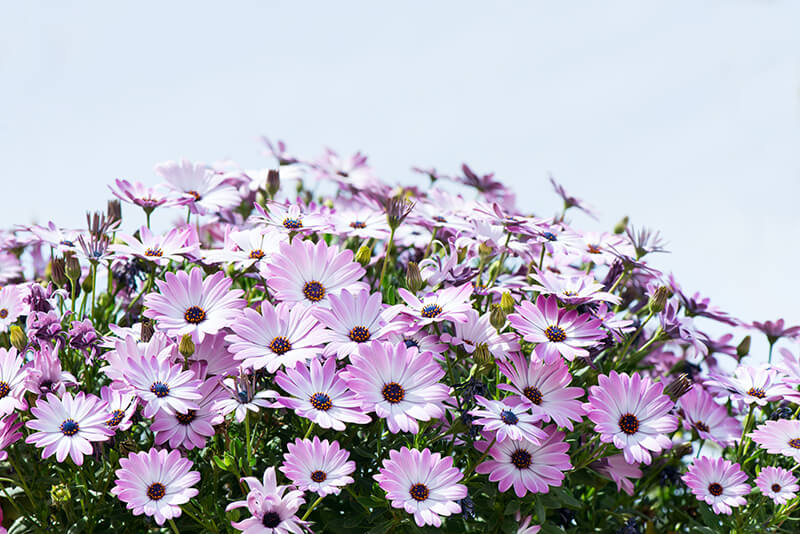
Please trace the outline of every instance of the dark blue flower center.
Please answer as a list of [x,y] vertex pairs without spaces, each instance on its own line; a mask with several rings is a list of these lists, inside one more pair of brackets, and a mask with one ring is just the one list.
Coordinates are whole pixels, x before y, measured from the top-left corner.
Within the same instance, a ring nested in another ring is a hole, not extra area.
[[302,219],[298,218],[299,219],[287,218],[282,223],[284,227],[291,230],[295,230],[299,229],[303,227]]
[[105,423],[106,425],[111,427],[119,425],[124,418],[125,412],[122,410],[117,409],[112,412],[111,416]]
[[723,491],[723,487],[721,484],[714,482],[716,483],[711,483],[708,487],[708,491],[714,496],[718,496],[722,495]]
[[158,381],[151,384],[150,390],[156,397],[161,398],[166,397],[169,393],[169,389],[168,385],[167,385],[162,382]]
[[370,332],[368,328],[364,326],[354,326],[347,335],[353,341],[359,343],[367,342],[370,338]]
[[430,304],[423,306],[421,313],[423,318],[434,318],[442,313],[442,308],[437,304]]
[[4,381],[0,381],[0,400],[8,395],[10,391],[10,387],[8,383]]
[[198,324],[202,322],[206,319],[206,312],[201,308],[197,306],[192,306],[186,310],[184,315],[185,319],[188,323],[194,324]]
[[70,247],[74,247],[75,246],[73,241],[67,240],[63,240],[58,244]]
[[156,501],[161,499],[165,496],[166,490],[165,486],[157,481],[149,486],[146,493],[149,498]]
[[562,342],[566,340],[567,336],[564,330],[560,327],[556,325],[550,325],[544,330],[545,335],[549,341],[555,343]]
[[557,239],[556,235],[550,232],[544,232],[543,235],[543,237],[549,241],[556,241]]
[[303,288],[303,294],[305,298],[313,302],[317,302],[321,300],[325,297],[326,291],[323,285],[319,281],[311,280],[313,281],[306,282]]
[[271,511],[264,514],[262,519],[262,523],[264,527],[269,528],[276,528],[282,521],[278,513]]
[[366,224],[361,221],[357,220],[350,223],[350,227],[354,229],[362,229],[366,228]]
[[79,426],[77,422],[72,419],[65,419],[60,426],[60,430],[64,435],[68,436],[72,436],[76,434],[79,430]]
[[241,390],[243,391],[238,391],[237,395],[240,403],[245,404],[249,402],[249,397],[247,393],[248,392]]
[[426,485],[420,483],[412,485],[409,491],[410,496],[416,501],[421,502],[427,500],[429,496],[429,490]]
[[529,387],[524,388],[523,393],[528,400],[534,404],[539,405],[541,404],[543,399],[543,395],[537,387],[531,386],[527,386]]
[[625,434],[632,435],[638,432],[639,426],[639,422],[638,418],[634,415],[630,413],[626,413],[620,417],[618,424],[620,428]]
[[789,440],[788,445],[789,443],[789,446],[795,449],[800,449],[800,438],[796,438]]
[[310,397],[309,401],[313,407],[317,410],[323,411],[327,411],[332,408],[332,401],[330,397],[325,393],[317,392]]
[[382,394],[384,399],[391,404],[395,404],[399,403],[403,400],[405,396],[405,392],[403,387],[399,384],[395,382],[391,382],[384,385],[382,389]]
[[292,346],[290,342],[287,338],[282,336],[278,336],[271,341],[269,345],[270,350],[276,354],[282,355],[291,350]]
[[188,410],[185,414],[181,413],[176,413],[175,416],[179,423],[183,425],[188,425],[195,419],[196,415],[195,410]]
[[531,455],[528,451],[521,449],[517,449],[510,455],[511,462],[514,466],[520,470],[528,469],[532,463],[532,459]]
[[767,396],[764,390],[765,389],[752,387],[747,391],[748,395],[761,399],[765,398]]
[[258,249],[253,249],[249,254],[249,259],[252,259],[259,260],[265,256],[265,254],[262,250]]
[[503,422],[508,425],[516,425],[518,422],[518,417],[510,410],[504,410],[500,413],[500,417]]
[[418,342],[412,339],[405,339],[404,342],[406,348],[410,348],[414,347],[415,348],[419,348],[419,346]]
[[312,472],[310,476],[311,480],[316,483],[321,483],[326,480],[327,476],[325,472],[320,470],[315,470],[317,471]]
[[164,254],[163,253],[162,249],[158,248],[147,248],[145,252],[145,256],[152,257],[160,257]]

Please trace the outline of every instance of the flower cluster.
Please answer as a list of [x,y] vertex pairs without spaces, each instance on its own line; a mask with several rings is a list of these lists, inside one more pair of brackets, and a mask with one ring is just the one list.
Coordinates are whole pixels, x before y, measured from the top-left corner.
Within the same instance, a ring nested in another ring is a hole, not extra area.
[[[427,186],[398,186],[381,181],[361,152],[345,158],[330,150],[315,160],[289,155],[283,142],[264,141],[275,167],[246,170],[229,161],[210,165],[183,160],[155,166],[161,184],[115,179],[107,212],[90,215],[85,229],[62,228],[53,222],[0,232],[0,502],[12,532],[227,532],[295,534],[310,532],[789,532],[800,517],[796,469],[800,460],[800,327],[778,321],[746,322],[733,317],[698,293],[690,294],[655,265],[665,245],[658,233],[622,222],[609,232],[582,231],[577,222],[594,211],[550,178],[562,205],[557,216],[528,213],[499,179],[464,166],[454,175],[419,169]],[[168,229],[151,223],[153,213],[176,216]],[[765,336],[765,354],[751,350],[751,334]]]

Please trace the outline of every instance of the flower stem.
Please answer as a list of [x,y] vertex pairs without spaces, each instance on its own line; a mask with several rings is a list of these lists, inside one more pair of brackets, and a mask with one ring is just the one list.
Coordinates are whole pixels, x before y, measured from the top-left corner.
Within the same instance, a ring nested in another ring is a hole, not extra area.
[[247,456],[247,473],[249,477],[252,473],[251,465],[252,459],[251,433],[250,426],[250,411],[248,410],[245,417],[246,446]]
[[395,233],[395,228],[392,228],[390,234],[386,247],[385,255],[378,286],[379,290],[382,290],[387,265],[391,251],[392,246]]
[[316,507],[323,499],[323,496],[319,496],[311,505],[305,513],[301,518],[301,521],[305,521]]
[[180,534],[180,532],[176,525],[175,524],[172,518],[169,518],[168,521],[171,527],[171,528],[175,534]]
[[311,434],[315,426],[315,422],[311,422],[304,436],[304,439],[307,439]]
[[492,447],[495,443],[497,438],[495,436],[486,449],[482,455],[464,474],[464,483],[468,482],[474,475],[473,474],[475,469],[490,453]]

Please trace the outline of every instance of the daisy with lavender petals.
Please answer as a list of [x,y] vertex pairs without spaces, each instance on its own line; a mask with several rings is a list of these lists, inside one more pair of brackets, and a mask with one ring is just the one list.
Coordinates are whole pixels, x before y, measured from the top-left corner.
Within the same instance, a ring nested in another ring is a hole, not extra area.
[[325,216],[312,206],[305,207],[295,204],[269,202],[266,208],[257,203],[253,204],[258,213],[255,217],[256,220],[285,233],[290,232],[304,235],[309,233],[326,231],[330,226]]
[[[416,330],[429,324],[445,321],[464,322],[468,321],[467,312],[473,307],[469,299],[474,289],[471,283],[455,287],[449,287],[433,293],[426,294],[421,300],[410,292],[402,288],[398,288],[398,294],[407,304],[398,304],[387,309],[384,313],[384,317],[388,322],[400,315],[400,319],[405,319],[405,323],[413,324]],[[402,320],[396,324],[404,324]]]
[[256,391],[255,384],[255,376],[246,374],[240,369],[240,376],[233,378],[227,378],[222,381],[222,387],[228,392],[227,396],[216,401],[211,410],[218,410],[224,417],[233,412],[235,420],[239,423],[243,423],[249,411],[256,413],[262,408],[273,407],[272,399],[278,397],[276,392],[268,390]]
[[0,461],[5,461],[8,457],[7,447],[22,438],[23,434],[18,430],[23,426],[23,422],[19,420],[16,414],[13,414],[0,420]]
[[354,393],[348,390],[345,383],[337,374],[336,358],[329,358],[321,365],[318,359],[312,359],[309,368],[299,361],[294,368],[287,368],[285,372],[279,371],[275,377],[275,383],[288,393],[292,397],[277,397],[277,404],[294,410],[297,415],[304,417],[323,428],[332,428],[338,431],[345,431],[345,423],[365,424],[370,422],[371,418],[360,410],[361,400],[356,397]]
[[249,491],[246,500],[238,501],[229,504],[226,508],[226,512],[237,508],[246,507],[253,516],[239,522],[231,522],[232,526],[245,534],[303,534],[307,529],[308,523],[299,519],[296,514],[300,507],[304,502],[303,491],[292,489],[288,486],[278,485],[275,467],[270,467],[265,470],[263,477],[263,483],[254,477],[245,477],[240,480],[248,485]]
[[534,304],[524,300],[517,308],[518,312],[508,316],[509,323],[523,336],[524,341],[536,343],[535,354],[548,364],[558,361],[560,355],[571,362],[576,356],[588,356],[586,348],[595,344],[607,335],[600,328],[600,321],[588,314],[580,314],[575,310],[559,309],[556,296],[539,296]]
[[158,328],[171,336],[179,337],[190,333],[196,342],[202,341],[206,334],[215,334],[235,321],[239,315],[239,311],[244,305],[244,301],[239,298],[244,294],[241,289],[230,289],[232,282],[223,272],[218,272],[204,279],[200,268],[194,268],[189,274],[179,270],[177,274],[167,273],[164,281],[156,281],[160,293],[150,293],[145,296],[144,303],[147,308],[144,315],[157,321]]
[[156,208],[160,206],[170,206],[174,204],[175,200],[174,196],[165,192],[160,187],[150,187],[146,186],[140,182],[130,182],[126,180],[115,179],[116,189],[109,184],[109,188],[114,195],[121,200],[141,207],[148,216]]
[[125,392],[113,389],[104,385],[101,389],[101,399],[105,402],[108,409],[108,418],[105,423],[111,429],[123,431],[128,430],[133,424],[131,420],[135,412],[138,405],[138,400],[132,392]]
[[26,382],[29,370],[23,367],[23,357],[17,353],[17,349],[12,347],[8,349],[0,348],[0,416],[9,414],[16,409],[23,410],[27,409],[27,404],[24,399],[24,395],[26,388]]
[[27,313],[27,307],[23,300],[23,294],[19,286],[11,285],[0,288],[0,332],[7,332],[12,324],[16,322],[19,317]]
[[386,419],[389,430],[394,434],[401,431],[415,433],[419,431],[418,420],[426,421],[444,415],[443,401],[450,398],[449,387],[439,382],[446,372],[433,360],[433,353],[420,353],[414,348],[408,348],[403,344],[392,344],[376,341],[360,346],[357,354],[351,355],[351,363],[342,375],[349,388],[356,394],[366,411],[374,411],[380,417]]
[[161,445],[167,442],[171,448],[183,447],[188,450],[204,447],[208,438],[215,434],[214,426],[222,423],[224,416],[214,408],[215,403],[226,396],[225,390],[220,387],[217,379],[212,378],[205,381],[199,388],[200,398],[197,402],[198,408],[189,410],[185,413],[174,413],[170,414],[161,410],[156,413],[150,428],[155,434],[155,445]]
[[480,409],[474,409],[470,413],[475,419],[472,423],[482,426],[485,431],[494,433],[498,443],[508,439],[515,441],[523,439],[537,445],[547,437],[546,433],[534,424],[541,419],[530,414],[524,405],[513,406],[506,404],[502,401],[489,400],[482,396],[476,394],[475,399]]
[[337,440],[330,443],[326,440],[320,441],[318,437],[314,436],[313,440],[299,438],[287,445],[288,453],[284,454],[284,462],[280,469],[292,482],[299,490],[315,492],[322,497],[331,494],[339,495],[343,486],[353,483],[354,479],[350,476],[355,470],[355,462],[348,460],[350,453],[340,448]]
[[682,476],[683,480],[697,498],[711,506],[715,514],[732,514],[732,507],[736,507],[746,504],[745,496],[752,490],[747,483],[747,475],[741,471],[740,464],[731,462],[722,458],[714,459],[704,456],[694,460],[687,473]]
[[620,454],[609,456],[591,464],[591,468],[615,482],[618,491],[623,491],[632,497],[634,492],[634,487],[632,479],[638,479],[642,477],[642,471],[637,464],[631,464],[626,461],[623,455]]
[[462,472],[453,466],[453,458],[449,456],[443,457],[438,453],[433,453],[427,448],[422,451],[403,447],[399,450],[389,450],[389,459],[384,459],[378,474],[372,476],[387,493],[387,498],[394,508],[401,508],[413,515],[417,526],[431,525],[439,528],[442,524],[441,517],[461,512],[459,501],[467,496],[467,486],[458,483],[463,477]]
[[783,419],[775,421],[769,420],[759,426],[752,432],[748,435],[754,442],[758,444],[770,454],[781,454],[793,458],[796,462],[800,462],[800,420],[792,419]]
[[800,397],[799,393],[786,385],[786,377],[777,370],[766,366],[756,367],[741,365],[734,370],[734,376],[714,374],[704,384],[720,387],[730,392],[730,400],[735,401],[742,401],[748,404],[756,404],[762,407],[769,403],[787,398],[797,402]]
[[632,376],[611,371],[610,375],[598,375],[598,385],[590,387],[589,402],[584,405],[588,418],[593,421],[603,443],[611,442],[621,450],[629,463],[644,463],[648,465],[652,462],[651,453],[657,453],[672,446],[672,442],[667,434],[673,432],[678,426],[677,418],[670,414],[673,404],[669,397],[663,393],[663,383],[655,383],[648,377],[643,377],[636,372]]
[[524,441],[507,440],[500,442],[493,442],[491,434],[484,432],[484,440],[476,441],[474,446],[482,452],[488,452],[489,458],[476,467],[475,472],[489,475],[489,481],[498,482],[499,491],[505,492],[512,486],[517,497],[522,498],[529,491],[533,493],[548,493],[550,487],[560,487],[565,477],[564,472],[573,468],[568,454],[569,444],[564,441],[565,434],[557,431],[554,425],[544,428],[546,436],[539,445]]
[[330,295],[329,300],[330,308],[314,308],[312,312],[319,322],[327,328],[322,335],[327,343],[322,354],[326,356],[335,354],[339,358],[344,358],[357,350],[359,344],[380,338],[379,332],[385,323],[381,316],[384,307],[381,293],[370,294],[367,290],[354,293],[344,289],[339,295]]
[[233,263],[236,268],[243,271],[256,264],[261,265],[265,264],[279,248],[280,240],[276,232],[259,229],[229,232],[225,237],[225,243],[223,248],[203,251],[204,260],[213,263]]
[[683,415],[683,426],[688,430],[695,429],[702,440],[710,439],[724,447],[730,444],[741,436],[742,430],[741,424],[736,418],[729,416],[726,407],[716,402],[712,396],[696,383],[687,393],[680,397],[678,402]]
[[603,285],[597,282],[592,276],[581,274],[566,276],[559,275],[546,270],[537,271],[529,276],[540,284],[529,286],[529,290],[544,294],[556,296],[561,302],[570,305],[578,305],[593,302],[606,302],[614,304],[619,304],[621,298],[603,290]]
[[36,418],[27,422],[26,426],[36,432],[28,436],[25,441],[43,449],[42,454],[43,459],[55,454],[58,462],[63,462],[68,454],[77,466],[83,465],[83,456],[92,453],[92,442],[106,441],[114,434],[105,423],[107,416],[107,408],[104,402],[94,395],[87,395],[80,391],[75,397],[67,391],[60,399],[52,393],[47,394],[46,400],[39,399],[35,407],[31,408],[31,414]]
[[236,188],[229,184],[227,178],[216,173],[209,166],[202,163],[195,163],[185,160],[177,162],[171,161],[156,165],[155,172],[167,181],[167,186],[183,197],[175,202],[188,205],[193,213],[213,213],[233,208],[239,204],[240,197]]
[[117,253],[118,257],[138,257],[153,262],[162,267],[171,261],[183,262],[183,255],[198,252],[198,244],[190,228],[174,228],[164,235],[154,234],[144,225],[139,231],[139,239],[131,235],[121,233],[117,236],[126,244],[113,244],[108,248]]
[[795,498],[800,487],[797,483],[797,478],[793,475],[791,471],[778,467],[769,466],[762,469],[755,481],[756,485],[762,494],[770,498],[777,505],[783,505]]
[[119,498],[134,515],[144,514],[155,519],[159,525],[182,514],[181,506],[197,495],[200,491],[193,487],[201,478],[200,472],[191,470],[193,463],[180,455],[178,450],[169,451],[152,448],[147,452],[130,453],[126,458],[119,459],[121,468],[115,471],[116,478],[115,485],[109,492]]
[[479,345],[484,345],[495,358],[501,361],[506,359],[510,353],[519,351],[520,347],[515,333],[511,332],[500,334],[496,328],[491,325],[489,314],[480,314],[475,310],[471,309],[466,312],[467,321],[453,323],[454,331],[453,336],[445,331],[441,337],[442,341],[454,345],[461,345],[468,354],[473,354]]
[[187,414],[190,410],[199,410],[198,400],[202,398],[199,388],[201,384],[192,371],[184,371],[181,365],[172,364],[167,360],[160,360],[155,357],[147,358],[142,356],[138,359],[128,358],[129,373],[124,378],[132,389],[145,404],[143,413],[145,417],[153,417],[160,409],[170,414],[177,413]]

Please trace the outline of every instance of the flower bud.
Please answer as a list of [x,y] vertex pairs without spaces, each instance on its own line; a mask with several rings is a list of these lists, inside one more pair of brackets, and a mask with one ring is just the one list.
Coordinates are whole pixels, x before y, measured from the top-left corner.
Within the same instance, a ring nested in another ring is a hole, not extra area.
[[10,340],[12,345],[16,348],[18,352],[24,351],[28,344],[28,339],[25,333],[19,326],[15,325],[10,325]]
[[615,226],[613,230],[614,234],[620,234],[624,233],[627,227],[629,222],[629,218],[628,216],[624,216]]
[[192,339],[192,334],[186,334],[181,338],[178,349],[180,354],[186,358],[190,358],[195,352],[195,345]]
[[466,247],[463,247],[457,250],[457,263],[463,263],[466,258],[467,254],[468,251]]
[[279,190],[280,188],[280,179],[279,170],[269,169],[266,184],[266,191],[272,199]]
[[141,324],[140,337],[141,341],[147,343],[151,340],[155,332],[152,320],[148,319],[143,319]]
[[65,255],[65,271],[66,275],[71,281],[75,281],[80,277],[81,273],[81,268],[80,263],[77,257],[73,254],[68,254],[70,255]]
[[750,350],[751,340],[751,336],[747,335],[739,344],[736,349],[737,357],[741,358],[749,354]]
[[486,365],[491,364],[495,361],[486,343],[480,343],[476,348],[473,355],[475,362],[481,365]]
[[93,279],[91,269],[87,274],[87,275],[81,283],[81,289],[87,293],[91,293],[92,291],[92,285]]
[[360,264],[365,267],[370,263],[371,257],[371,249],[365,245],[362,245],[358,250],[355,256],[355,260]]
[[502,293],[500,302],[500,306],[503,311],[507,314],[509,314],[513,312],[515,308],[515,303],[513,298],[510,293],[506,291]]
[[108,200],[107,207],[107,217],[110,223],[121,220],[122,216],[121,209],[121,204],[120,200],[116,199]]
[[386,209],[387,221],[391,229],[396,230],[410,213],[415,205],[403,196],[395,196],[388,199],[386,203]]
[[692,453],[693,447],[691,442],[685,442],[687,443],[682,443],[678,445],[673,448],[673,454],[675,458],[680,458]]
[[256,195],[255,202],[260,206],[266,208],[268,198],[267,194],[263,191],[259,189],[256,193]]
[[493,248],[482,241],[479,245],[478,250],[480,256],[484,258],[486,258],[490,256],[493,252]]
[[671,294],[670,289],[665,286],[659,286],[650,298],[648,303],[649,311],[654,314],[659,313],[664,310],[667,301]]
[[406,275],[406,284],[408,288],[412,293],[416,293],[423,287],[424,283],[417,263],[409,260]]
[[66,267],[65,259],[60,258],[54,258],[50,263],[50,277],[56,286],[62,288],[67,284]]
[[68,486],[63,483],[52,485],[51,488],[50,493],[52,504],[57,506],[65,504],[71,501],[71,493]]
[[493,327],[499,331],[501,329],[505,326],[506,322],[506,314],[500,305],[493,304],[490,314],[490,322]]
[[664,394],[668,395],[673,402],[675,402],[692,388],[693,382],[686,373],[681,373],[675,380],[665,387]]

